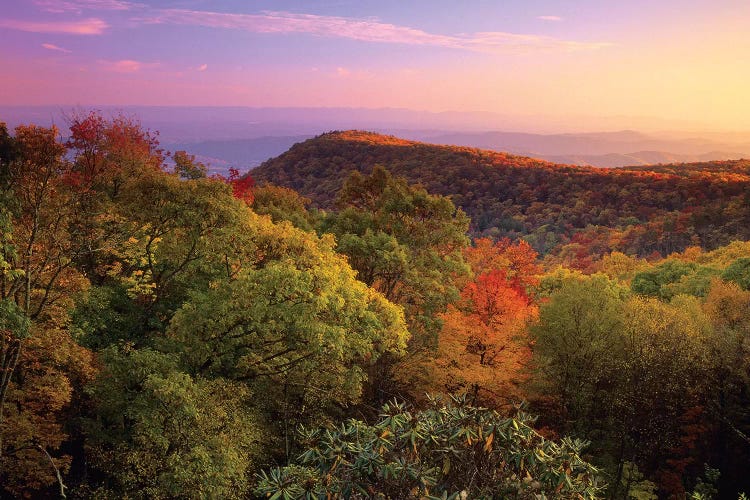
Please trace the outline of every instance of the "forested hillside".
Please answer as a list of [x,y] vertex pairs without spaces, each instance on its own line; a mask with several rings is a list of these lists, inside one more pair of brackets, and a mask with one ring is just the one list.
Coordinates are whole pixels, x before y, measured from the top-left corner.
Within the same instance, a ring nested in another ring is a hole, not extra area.
[[382,165],[394,174],[425,187],[429,192],[448,196],[471,217],[471,234],[495,237],[523,237],[542,253],[548,252],[600,256],[608,249],[643,256],[656,252],[663,255],[695,245],[712,249],[736,239],[750,238],[750,160],[606,170],[556,164],[524,157],[461,147],[431,145],[363,132],[349,131],[328,133],[296,145],[284,154],[263,164],[251,172],[259,183],[268,182],[292,188],[311,199],[316,206],[332,209],[338,191],[349,173],[356,170],[368,174],[375,165]]
[[[701,172],[603,172],[466,149],[437,147],[359,133],[329,134],[297,146],[258,171],[259,183],[234,171],[227,177],[213,176],[187,152],[163,152],[154,136],[126,117],[107,119],[93,113],[72,118],[64,143],[57,129],[29,125],[0,131],[0,498],[80,498],[465,499],[736,499],[750,488],[750,242],[740,240],[747,180],[739,163],[727,174],[720,163]],[[575,239],[543,258],[526,239],[477,237],[482,205],[466,214],[447,195],[452,172],[463,172],[461,199],[493,201],[519,227],[482,232],[566,239],[577,228],[593,231],[575,215],[597,217],[605,238],[587,246]],[[692,233],[671,245],[684,251],[646,258],[619,252],[615,235],[645,227],[642,243],[667,235],[651,232],[672,217],[696,222]],[[289,187],[265,184],[272,170],[313,197],[321,208]],[[367,172],[346,172],[364,164]],[[419,173],[423,186],[410,182]]]

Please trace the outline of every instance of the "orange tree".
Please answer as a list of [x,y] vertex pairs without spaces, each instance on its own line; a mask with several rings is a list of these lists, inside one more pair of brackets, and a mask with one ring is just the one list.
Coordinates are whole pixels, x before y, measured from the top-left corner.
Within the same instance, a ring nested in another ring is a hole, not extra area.
[[524,241],[513,243],[506,238],[494,243],[488,239],[478,239],[463,252],[475,275],[471,281],[459,280],[464,283],[459,300],[440,316],[443,322],[436,353],[422,357],[418,367],[423,370],[424,392],[469,393],[475,403],[498,405],[521,396],[519,388],[531,353],[526,331],[527,324],[536,316],[537,309],[530,295],[540,269],[536,261],[537,253]]

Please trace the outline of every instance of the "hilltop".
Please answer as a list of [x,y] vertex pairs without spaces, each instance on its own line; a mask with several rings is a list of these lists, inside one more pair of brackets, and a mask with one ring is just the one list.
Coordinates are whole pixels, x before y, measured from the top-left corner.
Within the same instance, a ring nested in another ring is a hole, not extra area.
[[287,152],[262,164],[251,172],[258,183],[272,183],[292,188],[312,199],[314,205],[327,209],[334,208],[336,194],[351,171],[369,173],[375,165],[382,165],[394,174],[425,187],[429,192],[448,196],[472,218],[472,233],[525,238],[544,253],[569,243],[582,245],[595,252],[595,247],[605,245],[628,253],[646,255],[656,252],[667,254],[697,244],[712,249],[735,239],[750,239],[750,210],[747,202],[750,183],[750,161],[743,160],[606,169],[552,163],[532,158],[473,148],[429,144],[361,131],[329,132],[294,145]]

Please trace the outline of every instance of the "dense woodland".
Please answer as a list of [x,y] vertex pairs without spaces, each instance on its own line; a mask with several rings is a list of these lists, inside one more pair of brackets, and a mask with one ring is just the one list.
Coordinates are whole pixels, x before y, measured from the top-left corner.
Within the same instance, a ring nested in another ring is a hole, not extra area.
[[666,255],[692,246],[713,249],[737,239],[750,239],[750,160],[605,170],[596,168],[553,164],[545,161],[464,147],[430,145],[366,132],[349,131],[329,133],[293,146],[287,153],[270,160],[252,171],[257,182],[268,182],[292,188],[312,200],[317,207],[332,208],[339,190],[350,172],[370,173],[375,165],[381,165],[396,175],[423,186],[431,193],[447,196],[471,218],[471,234],[499,238],[524,238],[541,254],[554,253],[564,255],[569,265],[582,269],[588,258],[598,258],[612,250],[641,256]]
[[248,175],[208,176],[206,167],[184,152],[162,152],[154,135],[129,118],[92,114],[73,117],[63,141],[60,130],[30,125],[0,132],[0,496],[4,498],[404,498],[735,499],[750,491],[750,273],[748,161],[608,171],[564,166],[478,150],[424,145],[366,133],[331,133],[298,145]]

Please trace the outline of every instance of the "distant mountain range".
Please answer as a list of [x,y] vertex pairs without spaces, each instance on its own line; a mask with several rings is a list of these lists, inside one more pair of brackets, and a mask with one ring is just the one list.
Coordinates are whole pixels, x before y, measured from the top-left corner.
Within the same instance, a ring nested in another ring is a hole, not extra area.
[[721,160],[729,160],[746,158],[750,156],[743,153],[735,153],[720,151],[715,151],[699,154],[680,154],[657,151],[640,151],[628,154],[612,153],[601,155],[584,155],[580,154],[568,155],[551,155],[543,154],[537,155],[539,158],[558,163],[586,166],[604,167],[606,168],[645,165],[703,162]]
[[[682,163],[749,158],[750,144],[735,145],[700,139],[688,140],[660,139],[636,132],[628,131],[608,133],[543,135],[539,134],[497,132],[440,134],[428,131],[401,130],[395,134],[409,139],[447,145],[466,146],[538,158],[556,163],[600,167],[615,167],[671,163]],[[218,141],[165,144],[171,150],[184,149],[219,169],[234,166],[244,169],[255,167],[267,159],[282,153],[294,144],[310,138],[313,135],[295,135],[291,136],[276,136]]]
[[[717,133],[703,132],[695,134],[676,132],[644,133],[632,130],[609,132],[567,133],[552,134],[539,132],[553,128],[562,129],[563,125],[545,121],[544,117],[510,117],[495,113],[457,112],[434,113],[404,109],[329,108],[171,107],[128,106],[124,107],[100,107],[105,115],[121,112],[139,119],[145,128],[159,131],[162,144],[168,151],[185,150],[211,165],[213,171],[223,172],[231,165],[244,171],[282,153],[295,143],[330,130],[362,129],[430,143],[476,147],[544,159],[558,163],[607,167],[661,163],[707,161],[750,157],[750,133]],[[11,128],[20,123],[55,124],[64,129],[67,115],[77,112],[87,112],[90,107],[52,106],[27,107],[19,106],[0,106],[0,121],[6,121]],[[637,125],[642,121],[624,118],[598,119],[596,126],[611,128],[616,124]],[[532,132],[511,132],[499,131],[515,128]]]
[[426,140],[438,144],[470,146],[497,151],[502,151],[549,160],[558,163],[604,167],[613,167],[662,163],[690,162],[735,159],[749,156],[744,152],[750,152],[750,141],[737,143],[721,142],[712,139],[694,138],[664,138],[628,130],[615,132],[568,134],[540,134],[501,132],[465,133],[413,137],[419,140]]

